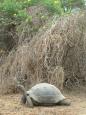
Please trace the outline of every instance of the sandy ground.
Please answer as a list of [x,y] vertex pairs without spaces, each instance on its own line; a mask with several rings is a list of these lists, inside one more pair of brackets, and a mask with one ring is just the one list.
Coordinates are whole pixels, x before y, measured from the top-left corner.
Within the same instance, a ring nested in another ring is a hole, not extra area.
[[16,94],[0,96],[0,115],[86,115],[86,92],[85,92],[86,90],[84,91],[79,90],[77,91],[72,92],[74,91],[68,92],[67,90],[64,94],[65,96],[70,98],[71,100],[71,106],[67,107],[63,106],[47,107],[34,107],[33,109],[29,108],[26,106],[21,104],[20,101],[21,94]]

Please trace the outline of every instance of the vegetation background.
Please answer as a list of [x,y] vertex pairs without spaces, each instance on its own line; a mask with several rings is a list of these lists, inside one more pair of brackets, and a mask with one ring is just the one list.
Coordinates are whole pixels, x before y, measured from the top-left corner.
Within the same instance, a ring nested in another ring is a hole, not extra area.
[[[71,115],[86,115],[86,58],[86,0],[0,0],[0,115],[23,115],[27,114],[32,115]],[[56,85],[62,91],[65,96],[69,97],[72,101],[72,105],[68,108],[60,107],[45,108],[40,107],[32,109],[28,109],[25,105],[23,108],[19,102],[20,94],[13,94],[18,92],[16,88],[17,83],[23,84],[27,90],[35,84],[40,82],[47,82]],[[10,95],[3,95],[8,94]]]
[[[59,25],[61,23],[63,23],[64,27],[63,26],[62,29],[64,28],[66,32],[67,25],[65,27],[65,22],[66,18],[64,17],[69,17],[72,15],[70,14],[75,14],[75,15],[79,13],[81,14],[81,12],[85,10],[86,1],[84,0],[0,0],[0,60],[1,68],[9,56],[10,53],[13,52],[17,51],[18,47],[25,43],[26,42],[29,46],[29,42],[33,40],[31,39],[36,37],[35,36],[38,38],[42,37],[44,31],[44,34],[47,30],[48,29],[53,30],[51,26],[55,24],[57,19],[59,21]],[[72,22],[72,18],[70,19],[67,20],[71,20],[70,22],[67,22],[72,32],[72,26],[70,26],[70,24],[74,24],[76,22]],[[31,46],[33,49],[34,52],[34,42],[40,42],[40,40],[38,39],[34,41]],[[81,26],[77,25],[77,28],[80,29],[81,33],[84,28],[81,30]],[[50,49],[49,51],[51,55],[55,52],[54,50],[58,50],[54,48],[54,49],[52,53]],[[77,19],[75,16],[75,20],[80,20],[79,18],[82,16],[77,16]],[[63,71],[61,68],[60,69],[56,69],[56,71]],[[70,35],[71,37],[75,35],[75,37],[76,35],[76,33],[71,33],[74,34],[74,35]],[[64,52],[66,51],[61,50],[63,51],[59,51],[59,53]],[[62,21],[60,22],[60,17],[62,17]],[[75,76],[75,81],[78,82],[76,77]],[[63,32],[60,27],[59,31],[62,31],[62,34]],[[84,20],[82,26],[85,22],[85,19],[82,20]],[[73,31],[75,31],[79,32],[77,29]],[[59,28],[58,23],[57,25],[55,25]],[[70,81],[69,78],[66,82]],[[33,55],[32,52],[31,50],[31,55]],[[57,57],[62,55],[59,54]],[[52,62],[53,63],[54,63],[54,58]],[[43,52],[40,52],[41,56],[42,55],[41,53]],[[60,46],[63,48],[64,44],[63,46]],[[42,70],[40,71],[44,71],[46,70]],[[20,48],[23,50],[25,49]],[[53,35],[52,35],[52,36],[56,37]],[[64,40],[66,40],[65,37]],[[75,39],[79,40],[76,38],[75,38]],[[25,48],[27,46],[26,44]],[[52,64],[50,65],[51,67],[52,65]],[[56,64],[56,65],[60,66],[57,64]],[[60,34],[56,35],[57,36]],[[47,37],[48,39],[48,34]],[[60,39],[59,42],[60,44]],[[46,52],[48,53],[47,50]],[[0,72],[3,73],[5,72]],[[62,26],[62,24],[60,25]],[[55,31],[57,31],[56,29]],[[68,33],[64,33],[66,34]],[[37,52],[39,52],[38,50]],[[39,71],[38,69],[37,71]],[[50,71],[52,71],[51,69]],[[46,71],[45,73],[47,73]],[[3,76],[5,76],[4,74]],[[53,79],[53,77],[51,78]],[[51,80],[53,81],[55,80]],[[73,80],[72,82],[74,82]],[[74,17],[73,18],[74,20]],[[53,38],[52,39],[53,41]],[[18,62],[18,59],[17,60]],[[56,76],[56,73],[55,74]]]

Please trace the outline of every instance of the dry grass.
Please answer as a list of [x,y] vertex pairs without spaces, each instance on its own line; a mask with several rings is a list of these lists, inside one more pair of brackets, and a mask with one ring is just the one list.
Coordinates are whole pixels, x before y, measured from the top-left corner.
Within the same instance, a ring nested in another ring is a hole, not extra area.
[[51,27],[51,28],[46,30],[46,32],[36,34],[32,40],[28,43],[22,43],[24,44],[18,46],[16,51],[10,53],[6,61],[0,68],[0,92],[7,93],[11,91],[13,92],[15,88],[15,83],[16,85],[14,78],[18,82],[22,84],[27,88],[28,88],[35,84],[39,82],[47,82],[51,83],[55,85],[61,89],[63,89],[63,84],[65,81],[65,85],[71,87],[75,86],[79,86],[81,81],[86,79],[86,70],[85,72],[86,64],[85,58],[86,56],[86,50],[85,52],[86,46],[86,13],[81,13],[83,14],[79,14],[66,17],[59,18]]

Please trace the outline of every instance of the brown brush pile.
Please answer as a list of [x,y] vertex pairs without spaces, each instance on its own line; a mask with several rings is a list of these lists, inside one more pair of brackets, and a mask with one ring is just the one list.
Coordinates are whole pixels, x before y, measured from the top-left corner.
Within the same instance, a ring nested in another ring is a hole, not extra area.
[[85,72],[86,64],[86,13],[80,13],[80,14],[69,16],[59,18],[58,21],[55,22],[50,29],[48,29],[40,34],[40,32],[34,36],[34,40],[33,38],[29,43],[25,43],[25,42],[21,45],[18,46],[16,50],[11,52],[4,63],[0,68],[0,93],[7,93],[14,92],[15,90],[16,83],[20,83],[24,85],[27,89],[28,88],[37,83],[42,82],[46,82],[51,83],[55,85],[61,89],[63,89],[63,84],[68,87],[80,86],[81,82],[86,80],[86,70]]

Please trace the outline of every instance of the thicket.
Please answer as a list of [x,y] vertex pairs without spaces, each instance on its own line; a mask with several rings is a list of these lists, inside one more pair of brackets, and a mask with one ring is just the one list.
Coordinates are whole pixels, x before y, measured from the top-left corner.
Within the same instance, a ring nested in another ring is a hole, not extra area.
[[[63,87],[63,83],[65,83],[65,86],[79,86],[81,81],[86,81],[85,72],[86,74],[84,67],[85,69],[86,64],[84,64],[85,56],[86,58],[85,47],[85,36],[86,25],[85,27],[86,14],[75,15],[70,17],[69,18],[64,16],[61,18],[56,19],[57,21],[49,28],[44,33],[42,27],[40,31],[39,30],[39,34],[33,35],[33,29],[34,31],[38,30],[37,28],[33,27],[32,22],[34,18],[35,20],[34,14],[33,16],[28,12],[28,8],[32,8],[34,13],[36,9],[40,10],[39,6],[44,6],[44,9],[46,6],[46,8],[52,18],[53,14],[60,16],[62,15],[71,13],[73,8],[77,7],[82,8],[82,5],[84,8],[84,0],[31,0],[0,0],[0,42],[4,40],[5,44],[5,46],[7,45],[9,51],[10,51],[8,56],[4,58],[6,59],[0,57],[1,66],[0,69],[0,86],[2,91],[0,91],[1,92],[5,91],[8,92],[13,91],[15,88],[14,78],[16,78],[21,82],[23,82],[23,79],[26,80],[25,84],[27,88],[28,87],[29,87],[27,83],[30,82],[31,86],[33,82],[34,79],[36,83],[42,81],[48,82],[57,85],[59,81],[60,88],[61,87]],[[15,36],[16,34],[16,25],[20,25],[20,36]],[[37,14],[37,16],[41,18],[40,19],[44,19],[48,20],[48,24],[50,19],[49,17],[48,19],[42,14]],[[19,42],[19,39],[22,44],[18,44],[18,47],[15,48],[15,44]],[[0,53],[4,53],[2,49],[0,49]],[[25,42],[24,43],[23,38],[27,41]],[[26,42],[30,41],[29,37],[30,39],[31,37],[31,42]],[[45,9],[45,15],[47,13]],[[13,48],[15,49],[11,51],[11,49]],[[33,36],[33,41],[32,38],[32,34]],[[1,48],[1,44],[0,43],[0,48]]]
[[[27,89],[40,82],[47,82],[55,85],[61,89],[63,89],[63,85],[71,89],[74,89],[75,87],[79,87],[83,84],[86,84],[86,70],[85,72],[86,64],[86,13],[81,12],[80,14],[69,16],[60,17],[57,21],[50,26],[46,31],[40,30],[29,43],[27,42],[22,42],[22,44],[18,45],[17,49],[11,51],[0,68],[0,93],[8,93],[13,92],[17,89],[15,88],[16,84],[15,81],[25,86],[26,90]],[[27,26],[25,24],[24,29],[25,30],[27,30]],[[25,36],[24,35],[25,39],[29,40],[29,38]],[[21,33],[22,35],[24,31],[23,30],[22,33]]]

